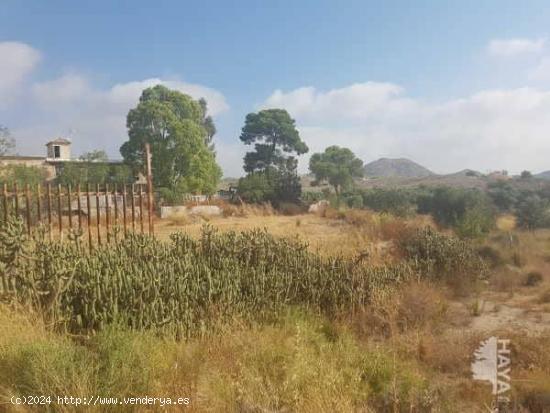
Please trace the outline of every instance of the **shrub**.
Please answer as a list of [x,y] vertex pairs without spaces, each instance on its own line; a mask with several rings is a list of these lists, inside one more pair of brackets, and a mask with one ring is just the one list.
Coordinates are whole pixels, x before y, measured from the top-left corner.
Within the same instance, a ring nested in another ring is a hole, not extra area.
[[275,193],[275,187],[273,182],[269,180],[267,174],[258,172],[259,173],[251,173],[244,177],[239,179],[238,188],[238,194],[244,201],[252,203],[262,203],[271,201],[274,197]]
[[389,189],[375,188],[363,192],[362,195],[364,206],[375,211],[384,212],[403,217],[411,215],[416,208],[415,203],[416,194],[408,190],[402,189]]
[[524,284],[526,286],[535,286],[539,284],[543,281],[543,277],[541,273],[537,271],[531,271],[525,275]]
[[489,183],[488,188],[488,195],[492,200],[494,204],[500,211],[505,212],[512,211],[516,205],[520,196],[519,190],[515,187],[509,182],[505,181],[497,181]]
[[359,209],[363,207],[363,198],[358,194],[353,194],[345,196],[344,197],[344,201],[347,206],[351,208],[354,208]]
[[419,271],[425,278],[448,281],[457,288],[466,287],[477,280],[488,276],[488,267],[470,242],[451,236],[440,233],[429,227],[412,232],[411,234],[400,241],[400,248],[405,257],[412,261]]
[[461,189],[446,187],[439,187],[426,194],[419,196],[418,203],[418,211],[421,213],[428,213],[432,215],[438,224],[456,229],[458,234],[464,237],[473,238],[481,236],[489,232],[495,226],[495,215],[489,198],[485,194],[478,190],[470,189]]
[[16,182],[20,190],[22,189],[27,185],[32,188],[36,188],[39,184],[43,184],[47,178],[47,173],[45,169],[40,167],[34,167],[22,165],[8,165],[0,168],[0,183],[6,183],[11,186]]
[[540,228],[545,228],[550,226],[550,201],[543,199],[536,195],[533,195],[528,197],[521,202],[519,204],[516,212],[518,225],[523,228],[530,230],[534,230]]
[[498,250],[488,245],[482,247],[477,250],[478,254],[493,268],[495,268],[503,264],[504,260]]

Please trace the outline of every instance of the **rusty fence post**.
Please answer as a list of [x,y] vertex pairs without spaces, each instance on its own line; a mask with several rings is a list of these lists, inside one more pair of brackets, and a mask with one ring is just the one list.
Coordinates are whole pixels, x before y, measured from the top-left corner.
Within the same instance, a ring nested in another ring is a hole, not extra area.
[[127,233],[127,191],[126,184],[124,184],[123,187],[122,199],[123,203],[123,218],[124,234],[126,237]]
[[115,183],[113,187],[113,200],[114,216],[114,220],[115,232],[114,230],[115,241],[117,241],[118,224],[119,220],[118,207],[118,201],[117,184]]
[[132,231],[135,232],[135,211],[135,185],[133,184],[131,184],[131,205],[132,225]]
[[80,232],[82,229],[82,211],[81,192],[81,186],[79,182],[77,185],[77,199],[78,219],[78,226]]
[[154,199],[152,179],[152,165],[151,167],[152,156],[149,142],[145,146],[146,158],[146,162],[147,184],[147,191],[148,213],[149,235],[154,236],[154,216],[153,218],[154,210]]
[[57,210],[58,216],[58,223],[59,235],[61,239],[62,237],[63,230],[62,215],[62,188],[60,184],[58,184],[58,199],[57,206],[58,212]]
[[100,188],[99,184],[96,184],[96,215],[97,231],[98,245],[102,244],[101,236],[100,209]]
[[90,186],[88,182],[86,189],[87,209],[87,221],[88,239],[89,249],[92,250],[93,246],[92,234],[91,223],[92,219],[91,218],[91,207],[90,190]]
[[38,224],[39,226],[42,222],[42,214],[41,207],[42,209],[41,194],[41,186],[42,185],[38,184],[36,189],[37,197],[37,214]]
[[47,206],[48,224],[49,239],[52,240],[52,216],[51,195],[51,185],[52,184],[48,183],[46,189],[47,203],[46,201]]
[[18,186],[16,181],[13,186],[14,194],[14,198],[15,206],[14,204],[15,216],[18,217],[19,215],[19,201]]
[[26,184],[25,187],[25,198],[26,214],[27,232],[29,236],[31,233],[31,205],[30,188],[28,184]]
[[107,243],[111,242],[110,241],[110,220],[109,199],[109,193],[108,184],[105,184],[105,198],[106,218],[106,235]]
[[69,184],[67,184],[67,202],[68,208],[69,226],[69,230],[72,230],[73,226],[72,211],[72,200],[71,185]]
[[5,182],[3,185],[3,202],[4,214],[4,218],[5,222],[7,222],[9,218],[8,195],[7,185]]

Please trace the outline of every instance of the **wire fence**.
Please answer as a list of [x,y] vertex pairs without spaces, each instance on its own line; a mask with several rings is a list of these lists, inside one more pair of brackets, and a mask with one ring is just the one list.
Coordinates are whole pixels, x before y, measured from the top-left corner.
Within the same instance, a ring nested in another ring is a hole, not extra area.
[[120,236],[126,236],[130,231],[154,235],[154,199],[152,186],[139,184],[123,185],[78,185],[74,188],[69,185],[38,185],[32,189],[28,184],[20,189],[16,183],[12,184],[3,183],[0,206],[0,215],[5,223],[12,216],[20,217],[24,221],[29,235],[35,227],[44,226],[51,240],[56,237],[62,239],[70,233],[76,233],[86,238],[91,249],[95,244],[100,245]]

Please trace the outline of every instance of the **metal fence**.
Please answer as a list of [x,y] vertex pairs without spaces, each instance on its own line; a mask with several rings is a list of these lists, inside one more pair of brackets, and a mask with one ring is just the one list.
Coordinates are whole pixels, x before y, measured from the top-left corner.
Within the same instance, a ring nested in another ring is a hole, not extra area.
[[83,188],[80,184],[73,188],[69,185],[39,185],[33,188],[28,185],[20,189],[16,183],[11,185],[4,183],[2,189],[0,207],[2,219],[6,222],[12,215],[20,217],[24,221],[29,235],[35,227],[43,226],[51,239],[55,237],[62,238],[72,232],[78,232],[82,237],[86,236],[90,249],[95,244],[100,245],[105,242],[110,242],[113,238],[126,235],[130,232],[154,234],[154,201],[152,185],[87,185]]

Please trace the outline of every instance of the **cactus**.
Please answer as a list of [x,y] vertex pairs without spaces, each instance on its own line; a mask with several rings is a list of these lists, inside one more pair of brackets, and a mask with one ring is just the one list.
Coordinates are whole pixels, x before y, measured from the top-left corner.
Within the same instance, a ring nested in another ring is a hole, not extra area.
[[333,315],[356,311],[368,303],[374,293],[391,290],[393,286],[413,276],[414,272],[408,264],[377,267],[356,264],[355,260],[342,257],[325,258],[309,251],[307,244],[293,239],[277,238],[261,230],[221,233],[210,227],[204,227],[200,238],[196,240],[183,233],[174,233],[168,243],[143,235],[132,235],[88,251],[80,245],[81,234],[73,233],[68,241],[51,241],[36,233],[31,240],[24,235],[24,228],[19,221],[12,221],[0,231],[0,260],[2,283],[2,297],[34,308],[56,329],[81,334],[90,334],[110,323],[122,323],[133,329],[151,329],[180,338],[207,333],[234,316],[250,321],[269,318],[289,306],[301,306],[318,313]]

